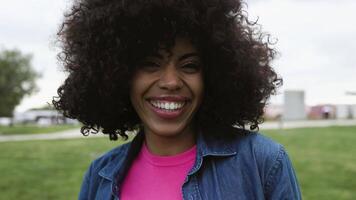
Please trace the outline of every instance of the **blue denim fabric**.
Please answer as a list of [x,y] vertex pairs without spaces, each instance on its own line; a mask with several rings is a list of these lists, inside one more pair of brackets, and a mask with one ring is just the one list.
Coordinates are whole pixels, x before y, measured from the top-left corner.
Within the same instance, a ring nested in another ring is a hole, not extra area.
[[[265,199],[278,200],[297,200],[301,199],[301,195],[295,173],[290,160],[282,145],[279,144],[258,133],[249,133],[244,136],[228,139],[209,139],[199,135],[197,139],[197,155],[195,164],[187,176],[185,182],[182,187],[183,197],[184,200],[261,200]],[[118,199],[120,184],[119,178],[120,174],[124,174],[127,167],[125,161],[129,153],[129,149],[132,144],[131,142],[112,150],[94,161],[85,175],[79,197],[80,200],[90,200],[94,199],[101,200]]]

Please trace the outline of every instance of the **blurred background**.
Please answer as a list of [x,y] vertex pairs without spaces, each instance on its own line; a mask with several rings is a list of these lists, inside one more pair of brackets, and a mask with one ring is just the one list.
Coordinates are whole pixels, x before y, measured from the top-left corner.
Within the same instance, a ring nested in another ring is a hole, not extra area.
[[[274,46],[279,54],[273,65],[277,73],[284,78],[284,83],[278,94],[272,97],[265,111],[266,122],[261,125],[261,131],[284,145],[290,154],[297,171],[304,199],[356,199],[356,150],[354,143],[356,139],[356,24],[356,0],[342,0],[338,1],[326,0],[247,0],[245,8],[251,21],[258,21],[263,31],[271,35],[271,41],[276,42]],[[124,142],[108,142],[108,139],[99,137],[80,138],[80,125],[77,121],[65,118],[55,111],[50,104],[59,86],[64,80],[66,76],[56,58],[59,51],[56,41],[56,34],[63,19],[63,13],[70,8],[71,0],[50,1],[46,0],[0,0],[0,177],[0,199],[75,199],[78,192],[82,176],[91,160],[111,148]]]

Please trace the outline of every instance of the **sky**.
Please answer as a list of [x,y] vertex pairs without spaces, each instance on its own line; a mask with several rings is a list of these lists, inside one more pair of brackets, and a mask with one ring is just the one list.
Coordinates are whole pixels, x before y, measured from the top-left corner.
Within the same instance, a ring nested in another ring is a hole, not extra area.
[[[283,104],[283,91],[288,90],[305,90],[305,100],[307,105],[327,104],[356,104],[356,96],[346,95],[346,91],[356,91],[356,21],[356,0],[351,0],[247,0],[247,6],[243,9],[248,12],[250,21],[258,21],[263,31],[270,34],[273,41],[278,41],[274,46],[280,54],[272,64],[276,71],[284,80],[284,84],[280,89],[277,96],[271,98],[271,104]],[[54,1],[44,0],[0,0],[0,49],[17,49],[26,54],[33,54],[32,66],[43,75],[37,82],[39,89],[37,93],[24,98],[20,105],[15,108],[18,113],[34,107],[40,107],[51,101],[58,87],[65,80],[65,74],[56,58],[59,49],[55,46],[56,33],[63,19],[63,13],[70,8],[72,0],[58,0]]]

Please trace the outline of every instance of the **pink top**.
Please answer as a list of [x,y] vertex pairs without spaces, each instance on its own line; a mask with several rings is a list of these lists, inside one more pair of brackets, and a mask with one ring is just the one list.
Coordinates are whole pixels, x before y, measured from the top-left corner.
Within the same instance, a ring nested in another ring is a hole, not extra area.
[[193,166],[196,156],[196,146],[182,153],[171,156],[160,156],[150,153],[145,144],[144,144],[139,154],[133,163],[122,185],[121,189],[120,200],[155,200],[160,199],[179,200],[183,200],[182,191],[182,186],[189,171]]

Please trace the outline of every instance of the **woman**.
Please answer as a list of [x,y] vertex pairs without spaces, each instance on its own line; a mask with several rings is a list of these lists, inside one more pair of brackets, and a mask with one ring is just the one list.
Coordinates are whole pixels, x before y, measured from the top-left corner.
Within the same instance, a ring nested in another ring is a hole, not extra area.
[[84,178],[79,199],[215,199],[301,199],[300,192],[292,165],[282,146],[257,133],[246,130],[246,126],[253,130],[258,128],[266,101],[281,83],[280,79],[269,65],[275,53],[264,40],[263,34],[249,22],[244,14],[240,0],[150,0],[81,0],[76,2],[66,17],[59,34],[63,50],[60,56],[69,75],[65,82],[58,90],[59,97],[53,101],[55,107],[68,117],[77,119],[83,123],[82,131],[84,135],[101,130],[105,134],[109,134],[111,140],[116,140],[120,136],[127,139],[127,131],[140,129],[133,141],[118,147],[98,158],[91,165]]

